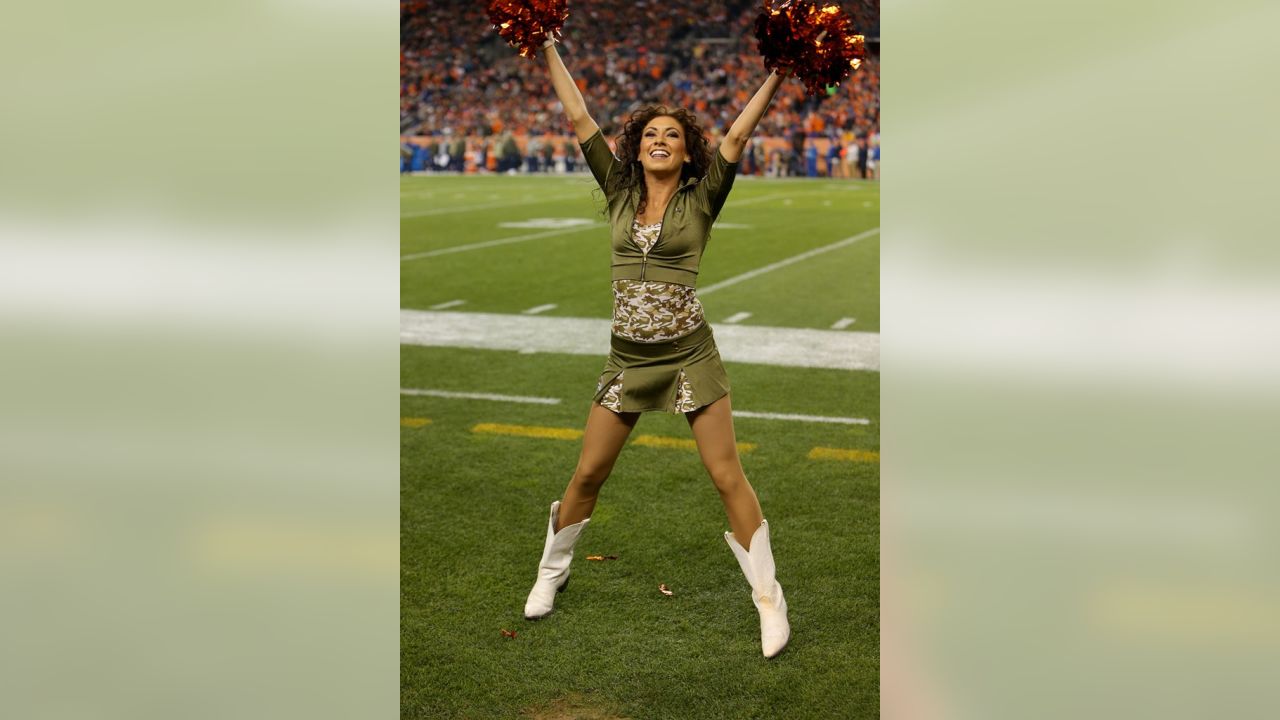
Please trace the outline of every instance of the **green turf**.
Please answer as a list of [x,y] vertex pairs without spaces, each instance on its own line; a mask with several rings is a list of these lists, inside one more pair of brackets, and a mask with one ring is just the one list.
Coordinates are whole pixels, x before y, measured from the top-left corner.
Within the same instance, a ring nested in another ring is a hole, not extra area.
[[[476,434],[469,429],[482,422],[580,428],[601,360],[585,356],[408,347],[402,349],[402,384],[408,387],[523,393],[566,399],[554,406],[404,396],[401,416],[431,418],[431,425],[402,429],[402,700],[404,717],[506,717],[573,698],[577,704],[636,718],[873,717],[878,714],[878,465],[806,459],[812,446],[878,450],[878,426],[821,425],[737,419],[738,440],[759,446],[742,460],[771,522],[779,578],[787,593],[794,639],[782,656],[768,662],[760,656],[757,615],[736,562],[721,536],[727,525],[716,493],[692,451],[629,446],[623,452],[576,554],[573,581],[550,618],[532,624],[521,613],[543,543],[546,507],[562,490],[576,461],[578,442]],[[879,374],[727,364],[738,408],[875,417]],[[690,437],[681,417],[648,413],[635,432]],[[586,554],[617,554],[617,562],[587,563]],[[677,592],[671,599],[657,592],[661,582]],[[512,641],[501,636],[503,628],[519,633]]]
[[[402,715],[407,718],[621,717],[635,718],[869,718],[878,716],[878,464],[807,459],[813,446],[879,451],[879,373],[727,363],[736,410],[869,418],[870,425],[819,424],[736,418],[738,441],[758,446],[741,458],[771,525],[779,581],[787,592],[793,636],[787,651],[771,661],[760,656],[758,619],[744,578],[722,536],[727,525],[721,504],[694,451],[630,445],[624,449],[575,555],[573,580],[551,616],[537,623],[523,620],[522,609],[542,549],[548,503],[559,497],[576,462],[580,442],[474,433],[479,422],[581,429],[604,357],[401,346],[402,387],[560,398],[556,406],[402,395],[401,416],[431,419],[424,427],[402,427]],[[608,253],[601,230],[403,263],[403,307],[420,308],[462,297],[468,304],[455,310],[513,313],[544,302],[560,306],[549,315],[608,317]],[[717,230],[703,268],[702,286],[845,238],[877,225],[878,191],[874,184],[740,181],[730,200],[786,195],[725,211],[721,221],[753,225],[751,230]],[[842,317],[857,317],[853,330],[878,329],[877,237],[710,294],[704,301],[711,321],[737,311],[753,312],[746,324],[825,328]],[[540,203],[405,219],[402,234],[405,253],[536,232],[494,227],[501,217],[591,217],[590,185],[577,178],[406,178],[401,212],[483,204],[527,195]],[[645,414],[634,433],[692,437],[682,416]],[[587,554],[617,554],[616,562],[585,562]],[[545,197],[582,191],[582,198],[541,202]],[[660,582],[674,589],[673,598],[658,592]]]
[[[608,317],[611,303],[607,230],[602,227],[510,244],[402,262],[401,307],[422,309],[461,298],[469,311],[517,313],[536,305],[556,304],[548,316]],[[879,186],[855,181],[825,182],[743,179],[737,183],[718,222],[750,227],[714,230],[703,261],[698,286],[703,287],[839,241],[878,226]],[[499,227],[499,223],[544,218],[576,218],[603,222],[592,195],[593,184],[589,179],[548,176],[544,178],[474,177],[413,177],[402,180],[402,251],[404,255],[544,232],[536,229]],[[754,314],[743,325],[827,328],[845,316],[857,319],[851,330],[878,331],[878,235],[857,243],[802,261],[706,296],[704,304],[712,323],[741,311]],[[413,213],[468,207],[475,210],[420,216]],[[488,207],[508,200],[523,204]]]

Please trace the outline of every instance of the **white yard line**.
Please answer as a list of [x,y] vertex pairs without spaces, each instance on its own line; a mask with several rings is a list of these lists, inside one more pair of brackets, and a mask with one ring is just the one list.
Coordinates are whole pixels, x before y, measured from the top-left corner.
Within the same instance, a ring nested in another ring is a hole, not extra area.
[[[522,201],[513,201],[507,200],[460,207],[444,207],[425,210],[401,213],[401,219],[405,219],[440,215],[504,207],[509,207],[570,199],[579,197],[590,198],[590,192],[584,185],[584,191]],[[746,199],[726,203],[726,207],[736,207],[786,197],[791,193],[784,193]]]
[[466,301],[459,299],[445,302],[430,306],[430,310],[442,310],[463,305]]
[[506,200],[476,205],[455,207],[444,207],[400,214],[401,219],[440,215],[501,207],[508,207],[557,201],[579,197],[589,196],[589,193],[577,192],[576,193],[559,195],[522,201],[516,201]]
[[[580,188],[576,192],[547,197],[524,200],[502,200],[469,206],[445,207],[401,213],[400,218],[412,218],[464,212],[502,207],[509,207],[585,197],[589,197],[596,186],[583,181],[591,176],[585,174],[576,179],[567,180],[563,183]],[[732,207],[788,197],[797,193],[778,193],[764,196],[728,202],[725,207]],[[402,197],[432,198],[438,191],[403,191]],[[799,194],[809,194],[802,189]],[[453,199],[459,199],[456,194]]]
[[726,202],[725,207],[727,208],[753,204],[772,200],[783,199],[788,204],[794,202],[793,198],[800,197],[816,196],[830,194],[832,190],[814,190],[811,188],[796,188],[796,191],[783,193],[776,193],[768,195],[740,200]]
[[809,422],[866,425],[870,424],[871,420],[863,418],[853,418],[830,416],[816,416],[810,415],[743,411],[734,409],[732,414],[737,417],[760,419]]
[[[608,355],[611,320],[605,319],[442,311],[401,310],[401,344],[410,345],[469,348],[592,355],[602,358]],[[713,326],[718,348],[725,361],[784,366],[879,371],[879,333],[717,324]]]
[[738,312],[722,321],[729,324],[738,323],[751,317],[753,313],[747,312]]
[[561,403],[560,398],[513,396],[485,393],[460,392],[425,389],[412,389],[400,388],[400,395],[436,397],[454,399],[468,399],[533,404],[555,405]]
[[757,203],[782,198],[786,198],[794,193],[780,193],[775,194],[729,202],[725,203],[726,208],[731,207],[735,207]]
[[[504,402],[531,404],[556,405],[563,403],[560,398],[522,396],[512,396],[488,393],[448,391],[425,389],[400,388],[401,395]],[[733,416],[742,418],[787,421],[865,425],[872,423],[869,419],[832,416],[826,416],[733,410]]]
[[529,315],[534,315],[555,309],[559,305],[553,304],[543,304],[523,311],[522,314]]
[[846,317],[840,319],[831,326],[831,329],[836,330],[842,330],[850,326],[856,322],[856,318],[850,318]]
[[697,292],[701,297],[711,293],[736,284],[827,252],[847,246],[866,238],[879,233],[881,229],[877,227],[828,245],[817,248],[736,276],[704,288],[699,288]]
[[516,236],[429,251],[404,255],[400,258],[402,262],[424,258],[521,242],[548,237],[567,234],[602,227],[605,223],[593,223],[588,225]]

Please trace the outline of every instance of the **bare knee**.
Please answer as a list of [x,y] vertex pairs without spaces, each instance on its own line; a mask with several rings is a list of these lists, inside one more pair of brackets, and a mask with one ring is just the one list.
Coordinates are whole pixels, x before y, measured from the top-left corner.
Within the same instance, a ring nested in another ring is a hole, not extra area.
[[735,494],[748,486],[745,476],[740,466],[736,463],[724,463],[707,468],[713,482],[718,492],[723,496],[727,496]]
[[587,494],[594,495],[598,493],[611,472],[611,466],[584,464],[579,464],[572,477],[572,483],[577,486],[579,490]]

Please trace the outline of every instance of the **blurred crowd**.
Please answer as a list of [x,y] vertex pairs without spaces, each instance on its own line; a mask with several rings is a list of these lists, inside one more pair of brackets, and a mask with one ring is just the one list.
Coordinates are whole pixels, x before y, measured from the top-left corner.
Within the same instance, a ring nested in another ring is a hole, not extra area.
[[[756,0],[696,3],[688,0],[599,0],[571,4],[560,51],[606,136],[615,134],[633,109],[647,103],[662,103],[692,109],[714,139],[726,130],[767,75],[757,51],[752,26],[761,4]],[[497,156],[498,163],[486,158],[479,168],[497,169],[514,161],[508,139],[518,136],[519,168],[529,170],[527,137],[572,137],[572,130],[549,83],[543,60],[523,58],[500,38],[489,22],[485,3],[472,0],[411,0],[401,3],[401,135],[432,136],[455,164],[458,158],[448,150],[463,137],[484,138],[485,153]],[[750,170],[808,175],[806,140],[815,138],[824,174],[837,174],[837,166],[849,166],[848,150],[879,143],[879,69],[878,42],[870,42],[867,60],[843,84],[821,97],[807,97],[800,82],[792,80],[783,85],[755,136],[786,139],[780,168],[769,150],[763,148]],[[878,4],[841,2],[868,38],[878,38]],[[541,140],[534,158],[572,156],[555,140]],[[832,147],[839,149],[833,163],[826,159]],[[439,151],[432,153],[429,166],[439,164]]]

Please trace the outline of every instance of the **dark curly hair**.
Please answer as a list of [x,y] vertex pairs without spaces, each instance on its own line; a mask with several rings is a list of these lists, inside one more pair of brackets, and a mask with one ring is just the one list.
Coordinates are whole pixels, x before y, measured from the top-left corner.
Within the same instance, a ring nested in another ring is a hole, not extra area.
[[647,201],[647,192],[643,167],[638,158],[642,133],[647,124],[655,118],[663,116],[673,117],[682,126],[689,162],[684,164],[681,171],[681,183],[690,178],[700,178],[705,176],[710,167],[712,156],[706,137],[694,114],[682,108],[672,108],[662,105],[646,105],[634,111],[626,122],[616,142],[617,154],[622,163],[621,170],[610,177],[612,189],[621,190],[639,189],[640,197],[636,212],[640,214],[645,208]]

